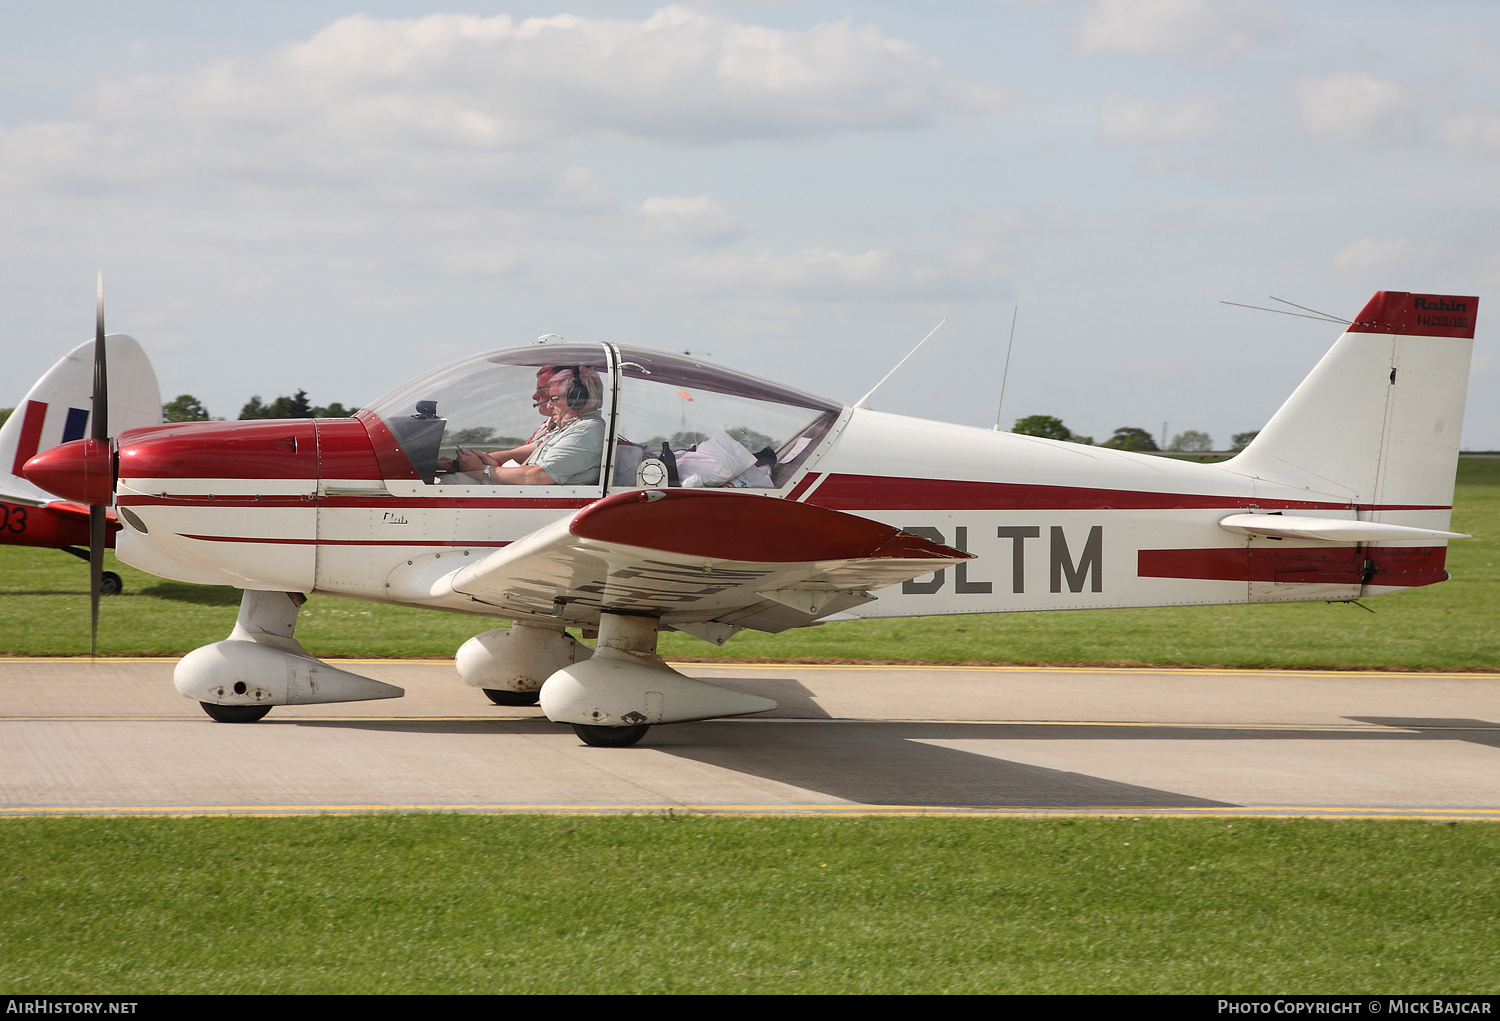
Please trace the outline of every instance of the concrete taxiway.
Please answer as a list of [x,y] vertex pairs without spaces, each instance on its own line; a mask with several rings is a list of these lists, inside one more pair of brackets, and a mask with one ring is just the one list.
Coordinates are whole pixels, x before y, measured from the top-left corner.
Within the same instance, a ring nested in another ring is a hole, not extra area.
[[449,662],[341,661],[340,666],[406,688],[404,699],[325,706],[279,707],[258,724],[216,724],[171,686],[171,660],[13,660],[0,660],[0,815],[289,814],[388,811],[707,812],[731,814],[1030,814],[1279,815],[1500,820],[1500,675],[1170,670],[679,665],[685,673],[778,700],[780,709],[759,717],[657,727],[634,749],[590,748],[533,709],[501,709],[461,683]]

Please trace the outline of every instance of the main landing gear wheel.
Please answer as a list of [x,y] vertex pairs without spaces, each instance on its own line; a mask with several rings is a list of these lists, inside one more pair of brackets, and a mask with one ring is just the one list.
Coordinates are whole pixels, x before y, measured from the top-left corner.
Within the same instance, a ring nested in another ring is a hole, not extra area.
[[260,720],[269,713],[271,706],[265,705],[224,705],[205,702],[199,702],[203,709],[214,721],[228,723],[252,723]]
[[581,724],[573,724],[572,728],[577,736],[587,745],[598,747],[629,747],[639,742],[650,728],[650,724],[620,727],[610,727]]
[[116,573],[107,571],[102,573],[99,587],[100,595],[114,595],[122,591],[123,587],[122,578]]
[[539,701],[540,691],[516,691],[501,689],[492,689],[484,688],[483,692],[494,705],[512,707],[536,706]]

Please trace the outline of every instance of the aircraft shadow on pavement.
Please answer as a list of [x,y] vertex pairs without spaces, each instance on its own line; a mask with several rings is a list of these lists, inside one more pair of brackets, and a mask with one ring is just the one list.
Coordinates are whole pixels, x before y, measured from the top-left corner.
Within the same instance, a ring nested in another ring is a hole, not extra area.
[[[948,748],[925,742],[966,740],[1241,741],[1245,740],[1386,741],[1463,740],[1500,748],[1500,725],[1482,720],[1421,718],[1345,717],[1354,721],[1391,727],[1389,732],[1134,726],[1126,727],[1085,724],[1021,725],[911,721],[836,721],[821,711],[805,723],[774,720],[716,721],[653,728],[643,744],[632,749],[598,750],[601,754],[628,755],[654,751],[860,804],[924,806],[1190,807],[1233,807],[1228,803]],[[301,726],[464,735],[494,739],[499,731],[534,732],[534,727],[563,728],[542,718],[511,718],[492,720],[282,720]],[[776,696],[789,696],[794,683],[775,680]]]
[[1476,719],[1374,717],[1361,716],[1349,716],[1350,720],[1415,731],[1423,738],[1435,740],[1460,740],[1500,748],[1500,724]]
[[[1228,803],[936,746],[925,741],[984,740],[1259,740],[1296,738],[1321,741],[1464,740],[1500,747],[1500,726],[1483,721],[1368,718],[1348,718],[1400,728],[1389,733],[1171,727],[1103,727],[1084,724],[1051,726],[915,722],[839,723],[831,726],[768,722],[751,726],[702,724],[660,729],[648,736],[649,746],[674,755],[863,804],[1053,806],[1223,807]],[[711,735],[697,728],[713,727]]]
[[[993,739],[1014,736],[1037,737],[1032,727],[1023,734],[991,724],[880,722],[739,723],[721,722],[654,727],[642,744],[629,749],[591,751],[601,755],[635,755],[654,751],[862,804],[939,806],[984,805],[1191,807],[1227,807],[1226,803],[926,744],[923,740]],[[536,728],[567,729],[542,717],[518,720],[513,717],[503,720],[296,720],[284,718],[278,724],[327,729],[414,733],[496,739],[500,732],[535,733]],[[1064,727],[1054,736],[1120,738],[1121,732],[1087,734],[1088,728]]]
[[943,805],[1225,807],[1227,803],[1123,783],[1088,775],[1036,766],[924,743],[928,740],[991,739],[1016,736],[1006,728],[985,724],[878,723],[782,724],[769,722],[752,726],[684,725],[647,736],[653,748],[684,758],[862,804],[939,806]]

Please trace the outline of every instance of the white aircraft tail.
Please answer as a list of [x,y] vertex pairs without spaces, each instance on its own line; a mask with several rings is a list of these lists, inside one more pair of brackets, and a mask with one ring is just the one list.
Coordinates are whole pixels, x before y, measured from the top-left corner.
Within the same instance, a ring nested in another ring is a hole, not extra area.
[[1441,510],[1451,507],[1478,298],[1378,291],[1342,336],[1253,441],[1225,469],[1338,497],[1374,511],[1374,520],[1381,520],[1381,511]]
[[[20,468],[35,454],[71,440],[88,437],[92,399],[94,340],[76,346],[39,379],[0,429],[0,496],[44,503],[57,499],[21,477]],[[145,352],[133,338],[120,334],[106,336],[108,361],[109,423],[111,435],[126,429],[161,423],[161,400],[157,379]]]

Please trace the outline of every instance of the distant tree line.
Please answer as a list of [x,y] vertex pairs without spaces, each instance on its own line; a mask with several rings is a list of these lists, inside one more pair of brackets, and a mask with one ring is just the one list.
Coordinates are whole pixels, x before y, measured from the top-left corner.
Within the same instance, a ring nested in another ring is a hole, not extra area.
[[341,403],[336,402],[325,406],[314,407],[309,403],[305,390],[299,389],[292,397],[280,396],[270,403],[263,403],[259,395],[255,395],[244,405],[239,416],[239,420],[266,419],[329,418],[350,418],[358,408],[347,408]]
[[[1045,415],[1033,415],[1016,420],[1012,433],[1094,446],[1094,437],[1073,433],[1059,418]],[[1122,427],[1115,430],[1111,437],[1098,445],[1107,448],[1141,452],[1161,451],[1161,447],[1147,430],[1137,427]],[[1171,452],[1209,452],[1215,450],[1212,438],[1206,433],[1195,430],[1187,430],[1173,437],[1166,449]],[[1247,447],[1259,432],[1255,431],[1236,434],[1232,437],[1232,451],[1237,452]]]
[[[266,404],[259,395],[253,395],[241,410],[238,420],[321,418],[350,418],[359,408],[349,408],[338,402],[323,406],[312,406],[304,389],[289,397],[284,395]],[[214,420],[205,405],[192,394],[182,394],[162,406],[164,422],[185,422]]]

